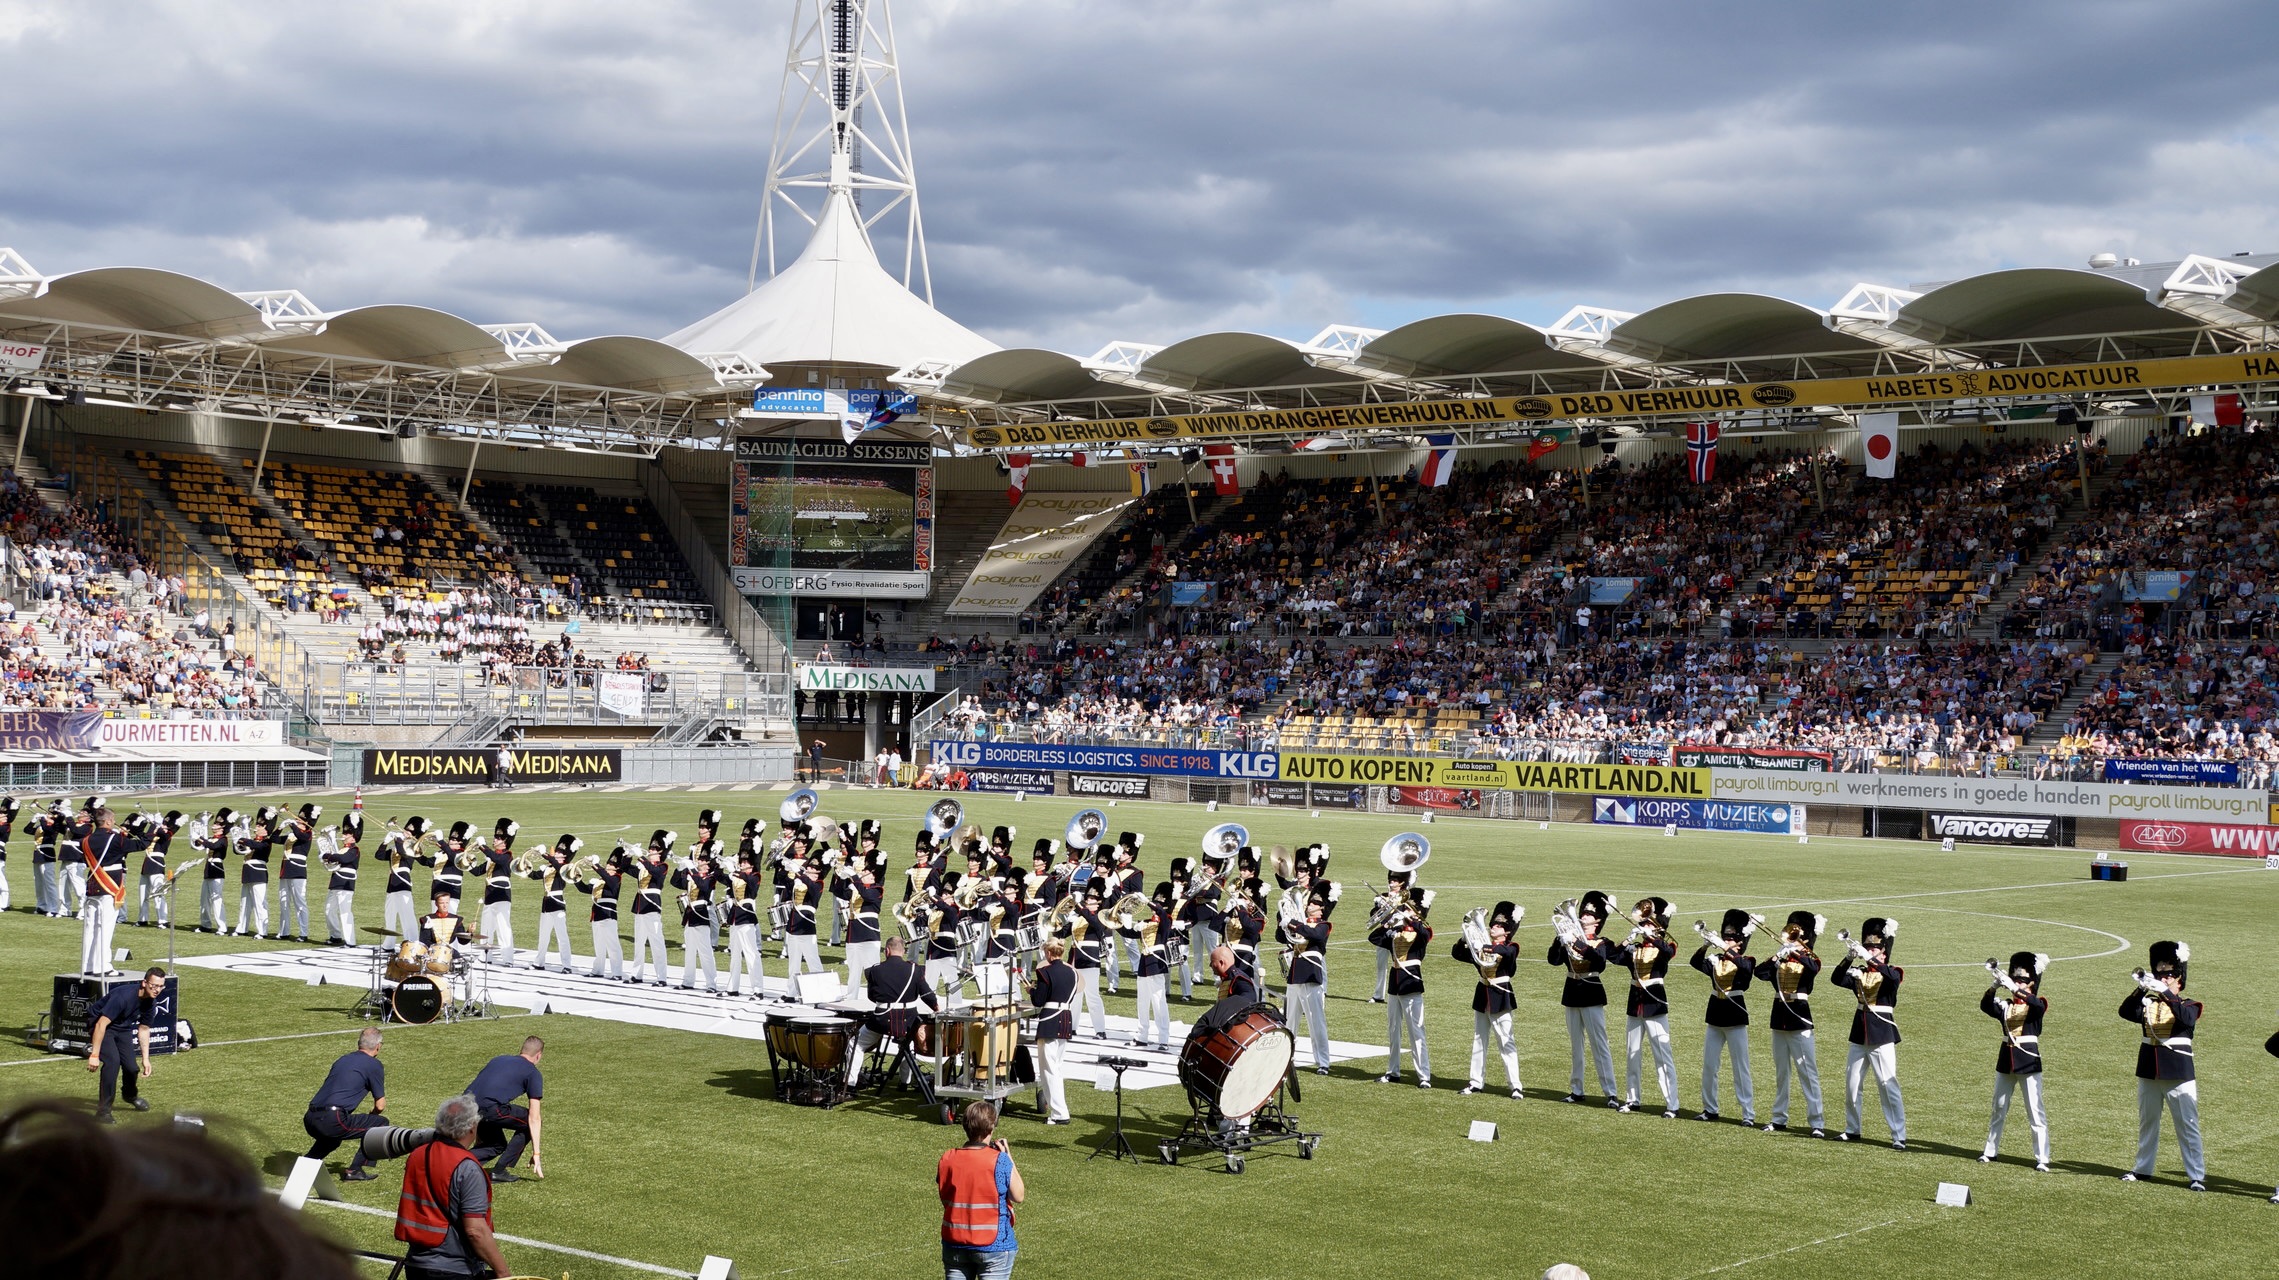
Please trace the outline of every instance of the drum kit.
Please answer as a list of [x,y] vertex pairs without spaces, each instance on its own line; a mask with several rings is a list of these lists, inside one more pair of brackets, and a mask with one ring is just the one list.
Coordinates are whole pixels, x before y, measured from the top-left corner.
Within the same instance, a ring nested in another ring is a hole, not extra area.
[[1322,1134],[1302,1130],[1296,1117],[1283,1110],[1282,1094],[1286,1086],[1294,1102],[1300,1097],[1293,1073],[1294,1038],[1274,1005],[1260,1003],[1237,1012],[1231,1019],[1198,1022],[1182,1048],[1177,1072],[1192,1114],[1179,1134],[1158,1144],[1162,1163],[1176,1164],[1183,1149],[1212,1150],[1222,1154],[1228,1173],[1242,1173],[1250,1150],[1280,1142],[1295,1142],[1300,1158],[1310,1160]]
[[479,948],[484,940],[478,938],[469,946],[401,939],[392,930],[366,925],[364,932],[396,940],[368,947],[370,961],[368,990],[351,1011],[367,1018],[416,1025],[492,1016]]

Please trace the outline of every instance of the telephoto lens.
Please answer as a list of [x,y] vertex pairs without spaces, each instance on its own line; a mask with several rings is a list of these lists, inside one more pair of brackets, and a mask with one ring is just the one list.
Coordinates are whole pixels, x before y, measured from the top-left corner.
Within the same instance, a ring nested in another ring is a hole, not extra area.
[[389,1126],[380,1126],[365,1131],[361,1139],[362,1158],[368,1162],[400,1158],[416,1148],[434,1140],[437,1132],[432,1128],[412,1128]]

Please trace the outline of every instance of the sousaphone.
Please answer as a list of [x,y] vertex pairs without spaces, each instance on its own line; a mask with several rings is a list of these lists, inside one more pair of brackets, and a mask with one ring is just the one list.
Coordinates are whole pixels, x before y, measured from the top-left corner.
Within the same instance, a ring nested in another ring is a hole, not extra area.
[[938,842],[953,835],[964,822],[963,803],[953,798],[943,798],[931,804],[925,814],[925,827],[931,837]]
[[1086,808],[1073,815],[1064,833],[1064,842],[1068,847],[1081,853],[1089,851],[1101,841],[1106,831],[1108,820],[1103,811],[1095,808]]
[[1430,858],[1430,841],[1421,834],[1408,832],[1394,835],[1383,844],[1380,851],[1380,862],[1390,873],[1413,873],[1424,865]]
[[806,820],[819,804],[819,797],[814,789],[802,787],[791,792],[780,804],[779,813],[781,823],[788,825],[796,825]]
[[1239,824],[1230,822],[1218,825],[1206,831],[1201,838],[1201,851],[1208,862],[1223,864],[1231,863],[1242,848],[1249,846],[1251,842],[1247,829]]

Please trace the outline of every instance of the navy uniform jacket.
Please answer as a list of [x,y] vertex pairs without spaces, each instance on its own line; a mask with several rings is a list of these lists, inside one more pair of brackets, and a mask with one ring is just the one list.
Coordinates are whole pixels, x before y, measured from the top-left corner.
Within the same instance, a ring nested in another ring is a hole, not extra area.
[[540,882],[542,889],[540,908],[541,914],[566,911],[566,886],[562,874],[564,867],[549,858],[529,878]]
[[385,1097],[384,1068],[378,1058],[359,1051],[353,1051],[335,1060],[323,1083],[309,1102],[310,1111],[336,1109],[342,1112],[354,1112],[368,1096],[376,1101]]
[[114,883],[123,887],[126,881],[127,854],[131,851],[126,835],[122,832],[98,830],[87,837],[85,848],[89,865],[99,867]]
[[1422,995],[1425,989],[1421,961],[1433,934],[1430,926],[1420,923],[1396,933],[1384,928],[1377,929],[1370,937],[1372,944],[1387,949],[1393,958],[1388,974],[1388,994],[1395,996]]
[[308,862],[313,840],[313,828],[307,823],[296,820],[287,824],[285,840],[281,841],[287,847],[279,859],[277,874],[279,880],[306,880],[308,876]]
[[615,922],[618,918],[618,900],[624,876],[605,867],[598,870],[592,878],[579,884],[580,891],[593,897],[590,920],[596,923]]
[[1809,998],[1821,966],[1820,958],[1808,951],[1799,951],[1784,959],[1776,955],[1757,964],[1754,977],[1773,985],[1773,999],[1769,1020],[1770,1029],[1782,1032],[1808,1032],[1815,1028]]
[[472,932],[464,919],[455,915],[429,915],[420,920],[420,940],[432,946],[438,943],[464,944],[472,941]]
[[1674,954],[1667,936],[1655,934],[1635,947],[1629,945],[1609,946],[1607,955],[1608,963],[1629,968],[1632,978],[1627,994],[1626,1012],[1629,1017],[1648,1018],[1667,1015],[1669,1009],[1666,984],[1667,969]]
[[1546,963],[1566,970],[1560,1001],[1563,1007],[1574,1008],[1603,1007],[1609,1003],[1601,975],[1607,966],[1609,945],[1604,939],[1595,938],[1573,947],[1555,940],[1551,943],[1546,956]]
[[41,815],[34,820],[31,829],[37,840],[34,851],[32,861],[35,866],[57,862],[57,843],[70,824],[65,819],[51,813]]
[[796,886],[804,886],[803,900],[791,910],[786,932],[794,936],[811,936],[816,934],[818,908],[826,890],[816,861],[811,859],[796,880]]
[[2201,1003],[2172,993],[2156,999],[2141,990],[2132,991],[2119,1006],[2119,1017],[2143,1027],[2136,1074],[2141,1079],[2177,1082],[2195,1080],[2193,1043],[2197,1022],[2205,1008]]
[[2043,1019],[2047,1009],[2047,1000],[2037,994],[2014,995],[1990,986],[1982,997],[1980,1009],[2002,1026],[2004,1037],[1998,1053],[1997,1072],[2009,1074],[2031,1074],[2041,1072],[2044,1066],[2039,1045]]
[[1137,977],[1167,977],[1169,970],[1166,947],[1170,931],[1170,914],[1159,906],[1150,908],[1150,916],[1138,918],[1139,929],[1127,932],[1126,936],[1137,938],[1141,943]]
[[1858,1000],[1848,1042],[1873,1048],[1902,1042],[1895,1016],[1896,1001],[1904,975],[1903,969],[1889,964],[1870,966],[1848,957],[1831,976],[1831,981],[1838,986],[1852,989]]
[[384,847],[384,855],[389,863],[385,892],[389,894],[414,892],[412,871],[413,859],[406,854],[404,841],[391,840]]
[[249,838],[244,841],[239,851],[241,856],[241,884],[265,886],[269,880],[268,860],[273,842],[267,839]]
[[880,941],[879,915],[882,898],[882,887],[874,878],[868,883],[856,882],[850,893],[846,938],[849,943],[876,943]]
[[430,900],[437,891],[446,892],[454,901],[463,898],[463,877],[456,861],[457,856],[468,848],[467,841],[447,838],[440,839],[436,851],[426,859],[433,870],[430,882]]
[[1326,985],[1326,950],[1332,927],[1331,922],[1325,920],[1317,924],[1298,923],[1292,926],[1292,931],[1302,939],[1299,950],[1293,958],[1287,985]]
[[1008,892],[1001,891],[990,896],[980,899],[977,905],[982,919],[987,921],[992,911],[996,912],[996,922],[986,941],[983,959],[992,961],[1005,960],[1014,954],[1018,938],[1019,904],[1016,898]]
[[662,891],[668,874],[661,860],[653,861],[645,859],[637,864],[633,874],[636,886],[633,908],[634,916],[661,914]]
[[209,835],[203,838],[193,838],[192,847],[204,855],[202,878],[207,881],[226,881],[226,861],[230,847],[227,835]]
[[1755,958],[1747,956],[1730,957],[1722,953],[1713,959],[1705,945],[1697,949],[1690,961],[1691,967],[1709,976],[1712,984],[1705,1015],[1706,1024],[1713,1027],[1745,1027],[1750,1023],[1744,993],[1751,985],[1756,969]]
[[711,896],[718,886],[719,876],[692,870],[675,870],[670,878],[672,887],[687,891],[689,895],[682,906],[682,926],[709,928],[713,921]]
[[1037,1023],[1037,1037],[1040,1042],[1071,1039],[1075,1033],[1075,1023],[1071,1008],[1075,998],[1077,982],[1074,970],[1063,961],[1053,961],[1043,966],[1038,972],[1031,988],[1030,999],[1041,1011]]
[[1512,986],[1512,978],[1516,971],[1518,948],[1511,943],[1491,944],[1485,956],[1476,956],[1467,941],[1460,939],[1454,944],[1453,955],[1458,961],[1473,965],[1480,976],[1476,985],[1471,1008],[1495,1017],[1516,1009],[1516,998]]
[[915,1021],[914,1010],[920,1007],[939,1009],[937,996],[926,985],[922,970],[905,957],[886,956],[865,971],[865,992],[874,1009],[864,1017],[865,1025],[878,1034],[909,1035]]
[[328,881],[328,891],[353,891],[357,885],[361,855],[360,851],[354,844],[344,844],[334,856],[330,864],[331,869]]
[[[1070,949],[1070,964],[1076,970],[1099,969],[1102,965],[1105,930],[1097,914],[1080,905],[1073,911],[1066,936],[1073,940]],[[1080,921],[1083,927],[1081,938],[1076,938],[1076,926]]]
[[[731,872],[726,881],[732,893],[725,903],[728,914],[728,924],[732,927],[742,925],[757,926],[759,922],[759,909],[762,891],[766,887],[757,871],[751,873]],[[735,897],[733,892],[737,885],[742,885],[742,898]]]
[[166,874],[172,833],[161,826],[155,839],[141,836],[130,836],[130,850],[140,850],[144,855],[139,874],[146,876],[162,876]]
[[511,848],[502,850],[494,848],[486,852],[489,859],[483,901],[484,906],[511,903],[514,853]]

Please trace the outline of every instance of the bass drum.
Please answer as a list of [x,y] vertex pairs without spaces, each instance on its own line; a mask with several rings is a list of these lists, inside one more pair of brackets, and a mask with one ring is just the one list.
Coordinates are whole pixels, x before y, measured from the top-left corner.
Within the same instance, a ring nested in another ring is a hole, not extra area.
[[1251,1115],[1271,1100],[1292,1063],[1295,1038],[1267,1004],[1246,1010],[1224,1027],[1198,1028],[1188,1036],[1178,1064],[1179,1080],[1193,1098],[1211,1105],[1221,1116],[1236,1120]]
[[408,978],[399,983],[390,1001],[390,1008],[396,1020],[407,1024],[422,1025],[434,1022],[441,1016],[446,1002],[444,990],[431,978],[422,975]]

